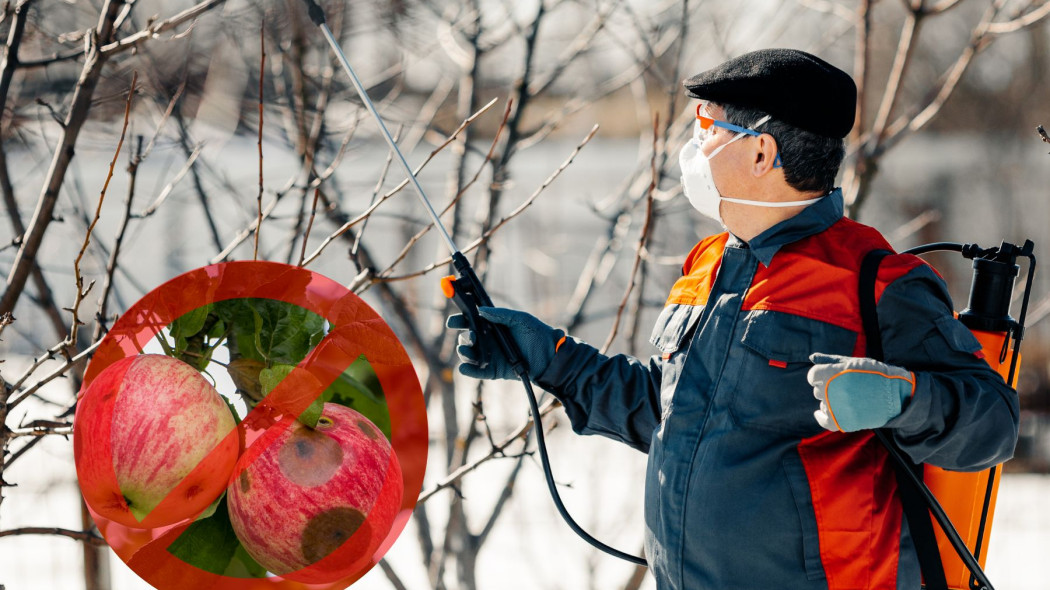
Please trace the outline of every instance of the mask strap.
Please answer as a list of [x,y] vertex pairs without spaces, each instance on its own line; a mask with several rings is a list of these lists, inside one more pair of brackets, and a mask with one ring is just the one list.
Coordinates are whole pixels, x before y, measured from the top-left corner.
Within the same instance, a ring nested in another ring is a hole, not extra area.
[[750,200],[741,199],[726,197],[721,197],[722,200],[734,203],[763,207],[790,207],[812,205],[825,197],[821,196],[813,199],[793,201],[779,202],[770,202]]

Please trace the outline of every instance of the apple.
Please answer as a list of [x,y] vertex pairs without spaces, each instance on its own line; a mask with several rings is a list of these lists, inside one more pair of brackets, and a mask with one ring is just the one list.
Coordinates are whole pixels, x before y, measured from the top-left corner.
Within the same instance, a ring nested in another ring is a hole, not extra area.
[[329,583],[363,573],[389,532],[401,505],[403,490],[402,474],[396,454],[382,432],[361,413],[339,404],[325,403],[315,429],[286,416],[275,424],[240,458],[226,494],[232,528],[248,553],[271,573],[304,583]]
[[108,366],[80,393],[74,425],[74,449],[80,486],[87,503],[99,516],[133,528],[151,528],[173,524],[199,515],[223,493],[242,448],[241,438],[232,412],[215,388],[190,364],[164,355],[142,354],[121,359]]

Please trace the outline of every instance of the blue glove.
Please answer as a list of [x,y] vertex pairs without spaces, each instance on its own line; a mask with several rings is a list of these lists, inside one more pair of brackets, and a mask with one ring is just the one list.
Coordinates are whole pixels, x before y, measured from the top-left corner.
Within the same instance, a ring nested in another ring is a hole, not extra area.
[[904,403],[913,394],[915,386],[914,374],[902,368],[886,364],[873,359],[814,353],[809,357],[814,366],[808,371],[807,379],[814,388],[814,396],[822,403],[814,415],[819,424],[827,430],[849,432],[882,427],[902,412]]
[[[552,328],[529,314],[505,308],[479,307],[480,316],[494,324],[504,325],[521,351],[530,376],[534,379],[546,370],[554,356],[559,342],[565,335],[562,330]],[[478,360],[480,356],[474,347],[477,343],[475,334],[462,314],[456,314],[448,317],[446,325],[449,329],[462,330],[458,339],[457,353],[461,361],[459,372],[466,376],[478,379],[518,379],[508,360],[495,342],[484,342],[492,348],[488,352],[490,360],[486,367],[480,367]]]

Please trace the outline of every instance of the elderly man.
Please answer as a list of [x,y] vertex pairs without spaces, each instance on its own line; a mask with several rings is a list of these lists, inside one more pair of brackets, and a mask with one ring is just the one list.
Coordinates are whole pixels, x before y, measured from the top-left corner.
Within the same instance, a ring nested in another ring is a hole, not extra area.
[[[623,355],[609,357],[520,311],[482,307],[482,317],[506,327],[523,351],[532,380],[561,399],[576,433],[605,435],[648,453],[645,506],[646,554],[659,589],[918,589],[920,576],[913,540],[901,510],[896,477],[871,429],[884,428],[909,458],[950,469],[979,470],[1010,458],[1017,438],[1017,396],[979,356],[980,344],[956,318],[944,282],[928,265],[910,255],[890,255],[880,265],[875,288],[885,363],[868,359],[858,300],[858,272],[866,253],[891,247],[877,231],[843,217],[843,196],[833,184],[844,155],[843,139],[853,127],[857,88],[848,74],[805,52],[772,48],[743,55],[685,81],[688,95],[700,99],[694,136],[679,154],[685,195],[696,210],[721,222],[727,231],[701,240],[688,255],[650,338],[658,352],[646,362]],[[460,337],[461,374],[479,378],[515,377],[497,350],[486,367],[479,366],[472,336]],[[449,328],[467,329],[462,316],[452,316]]]

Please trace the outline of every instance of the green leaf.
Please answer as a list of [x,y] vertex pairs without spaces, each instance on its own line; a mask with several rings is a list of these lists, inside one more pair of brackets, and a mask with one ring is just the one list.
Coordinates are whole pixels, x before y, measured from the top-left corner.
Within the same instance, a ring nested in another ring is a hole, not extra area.
[[226,491],[222,491],[224,492],[210,505],[204,510],[197,520],[208,518],[214,515],[216,511],[218,506],[222,503],[225,498]]
[[261,388],[261,392],[263,396],[267,395],[289,374],[297,367],[293,365],[278,364],[270,368],[263,369],[259,374],[259,380]]
[[376,425],[389,440],[391,436],[391,424],[389,410],[377,376],[365,357],[361,356],[336,379],[321,398],[326,397],[332,402],[347,406],[361,413]]
[[[196,520],[167,548],[168,552],[185,562],[202,570],[219,575],[226,573],[231,567],[239,548],[245,554],[230,522],[226,504],[226,498],[224,494],[216,504],[211,516]],[[258,569],[253,570],[245,566],[244,573],[249,574],[241,577],[264,577],[265,571],[260,575],[255,575]]]
[[312,349],[311,342],[315,334],[323,330],[324,320],[318,315],[298,306],[279,301],[264,299],[253,299],[255,344],[258,351],[268,363],[298,364]]
[[213,304],[213,311],[228,332],[227,346],[230,350],[231,359],[246,358],[262,362],[266,361],[255,345],[255,324],[254,299],[245,298],[220,301]]
[[315,428],[323,412],[323,408],[325,401],[323,394],[317,398],[307,409],[303,411],[297,419],[302,424],[310,428]]
[[238,545],[228,566],[223,573],[225,576],[239,578],[262,578],[267,576],[267,570],[259,564],[251,557],[239,542]]
[[186,313],[171,323],[168,330],[175,341],[175,351],[177,357],[187,350],[188,339],[198,334],[203,328],[211,309],[212,305],[208,304]]

